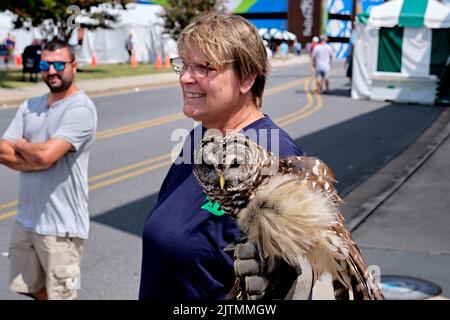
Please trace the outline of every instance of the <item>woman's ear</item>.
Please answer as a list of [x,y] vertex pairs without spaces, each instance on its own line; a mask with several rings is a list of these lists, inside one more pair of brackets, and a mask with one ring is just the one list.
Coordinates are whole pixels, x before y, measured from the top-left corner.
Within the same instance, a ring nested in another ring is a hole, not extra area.
[[243,80],[240,85],[240,92],[241,94],[245,94],[250,91],[255,81],[256,77],[256,75],[253,75],[249,77],[248,78]]

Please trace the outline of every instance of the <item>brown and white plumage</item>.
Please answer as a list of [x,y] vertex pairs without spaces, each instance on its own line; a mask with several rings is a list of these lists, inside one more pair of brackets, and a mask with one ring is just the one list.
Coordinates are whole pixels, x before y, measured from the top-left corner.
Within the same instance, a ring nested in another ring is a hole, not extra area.
[[196,163],[194,172],[207,195],[213,201],[217,201],[225,211],[235,216],[239,227],[247,235],[248,240],[256,244],[263,259],[267,261],[270,269],[275,267],[275,260],[282,259],[292,266],[297,266],[298,256],[305,256],[319,275],[329,272],[332,276],[336,299],[348,299],[350,290],[355,299],[383,299],[383,296],[373,276],[362,259],[361,253],[344,222],[344,218],[339,209],[340,199],[333,185],[335,181],[331,169],[319,159],[311,157],[292,157],[280,159],[239,133],[234,133],[224,136],[209,136],[204,138],[196,150]]

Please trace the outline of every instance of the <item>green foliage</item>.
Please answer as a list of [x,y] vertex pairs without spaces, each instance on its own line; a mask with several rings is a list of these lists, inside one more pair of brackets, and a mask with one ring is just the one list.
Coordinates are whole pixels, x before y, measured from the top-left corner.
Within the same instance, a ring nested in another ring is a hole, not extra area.
[[[75,27],[98,28],[110,28],[112,23],[117,22],[117,16],[109,14],[105,11],[100,11],[93,13],[89,12],[91,7],[96,7],[100,4],[110,2],[105,0],[0,0],[0,11],[9,10],[18,16],[14,27],[21,28],[39,27],[45,38],[50,39],[54,37],[53,30],[56,28],[58,32],[58,38],[67,40]],[[90,18],[89,22],[83,23],[77,26],[74,19],[76,15],[80,15]],[[133,1],[129,0],[120,0],[113,3],[124,8],[125,4]]]
[[194,17],[201,13],[213,11],[222,11],[223,0],[167,0],[164,8],[164,12],[160,15],[164,20],[164,32],[168,34],[173,38],[177,40],[181,31],[191,22]]

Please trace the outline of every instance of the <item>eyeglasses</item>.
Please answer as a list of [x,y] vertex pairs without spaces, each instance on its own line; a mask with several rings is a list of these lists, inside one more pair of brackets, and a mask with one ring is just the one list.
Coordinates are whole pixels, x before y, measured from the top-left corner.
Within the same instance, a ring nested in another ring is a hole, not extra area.
[[54,61],[52,62],[41,60],[39,66],[41,71],[48,71],[49,69],[52,64],[55,70],[55,71],[60,72],[64,70],[67,63],[71,63],[74,61]]
[[171,58],[171,64],[174,71],[177,75],[183,75],[187,70],[189,66],[191,66],[191,70],[194,77],[198,79],[199,78],[207,78],[209,70],[218,70],[210,67],[213,65],[222,65],[236,61],[235,59],[231,59],[214,62],[194,62],[196,61],[187,62],[182,57]]

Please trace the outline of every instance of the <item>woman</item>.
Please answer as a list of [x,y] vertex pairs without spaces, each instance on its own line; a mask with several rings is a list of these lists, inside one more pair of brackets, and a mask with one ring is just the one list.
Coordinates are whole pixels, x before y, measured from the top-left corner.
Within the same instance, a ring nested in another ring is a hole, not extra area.
[[[178,73],[183,95],[183,111],[186,116],[202,124],[202,130],[217,129],[224,133],[228,130],[243,130],[266,147],[281,156],[301,155],[302,151],[286,133],[274,124],[270,118],[261,112],[262,97],[268,71],[267,57],[264,45],[255,27],[242,17],[217,13],[211,13],[197,18],[180,33],[178,44],[179,57],[171,60],[174,71]],[[233,258],[222,249],[241,237],[233,218],[207,199],[192,172],[192,159],[194,130],[188,138],[179,159],[186,159],[182,153],[189,153],[186,163],[174,162],[163,183],[157,203],[145,223],[143,234],[143,253],[139,299],[164,300],[223,300],[234,285]],[[266,141],[265,137],[276,137]]]

